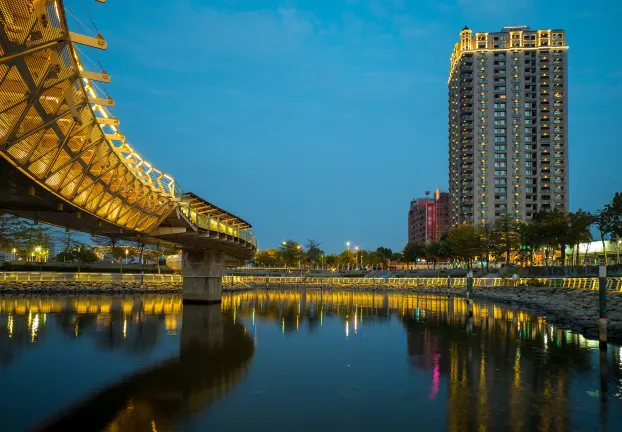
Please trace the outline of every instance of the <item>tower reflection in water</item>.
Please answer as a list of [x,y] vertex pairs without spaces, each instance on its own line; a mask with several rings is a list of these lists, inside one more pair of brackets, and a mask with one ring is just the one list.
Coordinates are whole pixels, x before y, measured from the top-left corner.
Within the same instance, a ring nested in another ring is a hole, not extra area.
[[[179,356],[113,385],[45,423],[43,430],[143,430],[147,427],[168,430],[189,413],[203,410],[245,378],[259,335],[254,330],[255,322],[272,323],[284,334],[321,332],[326,319],[341,319],[343,336],[363,338],[363,327],[370,324],[398,322],[404,330],[408,363],[412,370],[429,374],[429,382],[422,390],[430,400],[445,401],[448,430],[569,430],[570,403],[587,389],[573,388],[574,377],[599,369],[597,343],[547,324],[543,318],[507,307],[475,302],[472,319],[467,317],[465,300],[455,298],[378,293],[268,290],[224,295],[222,306],[182,306],[180,296],[46,298],[5,298],[0,301],[0,357],[4,363],[17,361],[20,351],[44,337],[50,325],[60,326],[69,338],[94,337],[101,348],[140,352],[158,343],[161,332],[156,331],[163,321],[167,333],[180,335]],[[608,399],[601,393],[602,425],[612,414],[606,410],[612,399],[618,402],[622,393],[622,348],[610,347],[605,363],[609,375],[604,377],[605,386],[609,382]],[[599,388],[592,388],[591,393],[598,395]]]

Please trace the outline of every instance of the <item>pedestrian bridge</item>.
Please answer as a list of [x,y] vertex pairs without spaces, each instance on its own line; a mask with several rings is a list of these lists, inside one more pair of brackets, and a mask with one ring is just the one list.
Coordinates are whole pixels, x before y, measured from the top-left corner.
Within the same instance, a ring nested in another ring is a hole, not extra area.
[[[65,6],[62,0],[0,0],[0,182],[0,209],[26,218],[95,234],[150,243],[166,243],[176,245],[184,250],[184,289],[188,300],[219,299],[220,280],[225,262],[243,262],[253,258],[258,245],[248,222],[192,193],[185,192],[173,177],[151,165],[129,143],[119,128],[120,122],[109,110],[116,103],[99,89],[97,82],[109,83],[111,79],[107,71],[88,71],[81,59],[77,45],[92,49],[106,50],[107,43],[103,36],[90,37],[74,32],[68,26]],[[214,294],[206,297],[207,290]]]

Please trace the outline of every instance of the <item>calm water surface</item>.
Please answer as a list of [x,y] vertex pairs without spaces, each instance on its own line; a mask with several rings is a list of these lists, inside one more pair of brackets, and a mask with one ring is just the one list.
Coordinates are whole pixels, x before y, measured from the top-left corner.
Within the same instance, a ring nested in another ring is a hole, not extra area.
[[544,318],[506,307],[476,302],[473,319],[466,319],[464,300],[428,296],[310,291],[258,291],[224,296],[222,306],[182,306],[180,296],[109,297],[105,296],[51,297],[0,297],[0,430],[116,431],[291,430],[426,430],[622,431],[622,348],[609,345],[606,357],[600,356],[597,343],[546,324]]

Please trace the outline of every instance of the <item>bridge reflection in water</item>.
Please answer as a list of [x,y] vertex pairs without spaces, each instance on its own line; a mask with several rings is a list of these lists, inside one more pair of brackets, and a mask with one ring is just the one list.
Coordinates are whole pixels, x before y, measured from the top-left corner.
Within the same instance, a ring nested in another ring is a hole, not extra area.
[[[181,296],[104,297],[84,296],[74,298],[4,297],[0,300],[0,344],[3,362],[17,361],[21,350],[44,337],[50,323],[60,324],[68,337],[79,337],[86,333],[96,333],[98,345],[114,349],[147,349],[158,341],[148,331],[155,320],[163,321],[167,333],[179,335],[179,356],[135,375],[96,394],[45,423],[43,430],[141,430],[157,426],[157,431],[170,430],[190,413],[203,410],[245,378],[259,337],[254,324],[273,325],[286,335],[340,329],[344,336],[363,338],[363,327],[386,323],[398,323],[404,330],[405,347],[409,368],[428,377],[428,384],[416,390],[430,400],[446,400],[446,427],[450,430],[566,430],[583,424],[572,416],[573,407],[584,398],[597,401],[594,415],[603,426],[622,408],[622,347],[611,347],[603,368],[609,371],[600,390],[598,379],[589,378],[599,368],[596,342],[549,325],[543,318],[514,309],[485,303],[475,303],[472,319],[467,316],[464,299],[435,296],[309,290],[305,291],[274,291],[270,290],[225,294],[221,306],[182,305]],[[577,381],[577,376],[588,376],[589,387]],[[140,335],[134,330],[139,325],[144,328]],[[330,318],[331,325],[322,330]]]

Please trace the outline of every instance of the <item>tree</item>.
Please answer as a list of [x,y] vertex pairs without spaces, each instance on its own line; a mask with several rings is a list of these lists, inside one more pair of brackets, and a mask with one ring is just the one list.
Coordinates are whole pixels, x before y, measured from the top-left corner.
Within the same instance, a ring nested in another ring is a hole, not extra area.
[[578,264],[579,260],[579,245],[582,243],[588,243],[592,241],[592,234],[590,228],[595,219],[594,216],[589,213],[585,212],[581,208],[576,212],[568,214],[570,225],[567,238],[567,243],[574,246],[576,259],[574,263]]
[[517,224],[514,218],[509,214],[505,213],[495,219],[494,226],[494,230],[498,238],[499,244],[503,245],[506,255],[506,263],[510,265],[511,252],[519,247],[519,237],[517,233]]
[[404,259],[407,263],[414,262],[421,258],[425,258],[425,252],[426,248],[425,244],[413,242],[408,242],[403,251],[403,255]]
[[449,231],[448,238],[452,245],[452,249],[456,256],[460,257],[466,261],[469,269],[471,268],[472,260],[481,251],[481,235],[479,231],[470,224],[462,224]]
[[345,267],[347,266],[348,268],[352,265],[356,264],[356,257],[355,253],[349,250],[344,250],[339,256],[339,263],[340,265]]
[[0,249],[7,250],[7,251],[11,250],[17,246],[16,243],[15,236],[17,232],[21,231],[23,224],[23,219],[8,213],[0,214]]
[[99,259],[93,248],[89,245],[83,243],[77,242],[73,248],[64,250],[56,256],[65,261],[76,261],[79,265],[83,263],[87,264],[95,262]]
[[257,265],[264,266],[276,266],[279,262],[279,252],[275,249],[266,249],[256,254],[254,261]]
[[318,247],[322,243],[308,238],[306,246],[307,250],[306,253],[311,263],[314,264],[318,259],[318,258],[324,254],[324,251]]
[[437,263],[441,257],[440,251],[442,246],[440,242],[435,242],[428,244],[425,248],[425,256],[428,263],[433,261],[433,268],[436,269]]
[[391,260],[393,256],[393,253],[391,249],[383,247],[377,247],[376,252],[379,256],[384,258],[384,262],[387,262]]
[[606,237],[611,233],[613,229],[614,217],[613,213],[610,207],[604,206],[606,207],[599,212],[595,219],[596,225],[599,232],[601,241],[603,248],[605,261],[605,265],[608,265],[608,259],[605,241]]
[[302,262],[303,258],[304,252],[301,245],[291,240],[285,240],[282,244],[278,250],[278,254],[280,259],[285,265],[294,266],[294,265]]
[[520,250],[523,255],[528,258],[531,266],[533,266],[533,256],[534,252],[541,244],[540,227],[535,223],[531,221],[520,224],[518,228],[519,237],[521,245]]
[[22,219],[19,231],[14,232],[14,241],[20,251],[27,257],[33,257],[35,253],[35,249],[38,247],[41,249],[49,249],[49,246],[52,242],[51,227],[45,224],[41,224],[30,220]]
[[339,265],[339,258],[338,256],[333,254],[330,254],[326,256],[326,265],[330,267],[335,267]]
[[373,251],[361,251],[362,256],[361,260],[364,266],[371,267],[378,267],[379,265],[384,263],[384,256],[380,256],[377,252]]
[[405,262],[404,261],[404,256],[402,252],[396,252],[394,253],[393,253],[390,260],[394,262],[401,263]]
[[[500,234],[488,223],[484,223],[480,226],[479,230],[481,237],[481,255],[484,259],[480,259],[482,262],[482,270],[484,265],[483,262],[485,260],[487,269],[489,267],[490,257],[492,254],[496,257],[499,250],[500,245],[502,245]],[[503,245],[505,248],[505,243]]]
[[554,209],[550,211],[543,210],[538,212],[534,215],[532,220],[539,225],[540,238],[543,246],[545,246],[545,257],[546,265],[550,264],[548,259],[549,249],[556,250],[559,246],[563,264],[565,261],[565,245],[568,240],[569,226],[570,227],[568,213],[558,209]]

